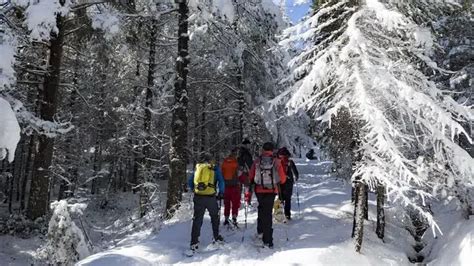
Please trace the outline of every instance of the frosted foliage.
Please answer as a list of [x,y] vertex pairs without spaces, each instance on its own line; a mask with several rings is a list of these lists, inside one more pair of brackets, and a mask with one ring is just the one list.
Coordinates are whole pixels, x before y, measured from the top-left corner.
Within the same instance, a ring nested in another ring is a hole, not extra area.
[[353,119],[361,122],[360,135],[362,158],[356,167],[353,178],[357,176],[374,188],[379,181],[386,185],[389,199],[398,200],[405,205],[410,205],[422,213],[432,225],[436,225],[428,212],[423,211],[418,202],[430,196],[426,188],[446,180],[449,185],[459,181],[468,186],[473,186],[474,159],[456,143],[455,138],[462,134],[472,143],[468,135],[459,122],[474,120],[474,112],[472,108],[457,103],[437,87],[419,68],[423,64],[438,71],[436,64],[429,58],[434,42],[430,29],[421,27],[395,8],[389,9],[378,0],[368,0],[360,7],[344,7],[342,12],[348,17],[346,26],[332,32],[318,43],[315,39],[325,27],[337,19],[333,17],[322,22],[320,18],[349,3],[349,1],[331,1],[321,7],[315,15],[285,32],[286,39],[281,42],[284,47],[305,45],[303,51],[289,63],[292,68],[295,85],[291,90],[292,96],[287,106],[294,110],[314,108],[325,111],[318,119],[331,127],[331,120],[343,106],[348,109]]
[[69,12],[71,2],[70,0],[66,0],[64,6],[61,5],[59,0],[15,0],[12,2],[18,5],[26,7],[25,13],[26,15],[26,19],[25,23],[29,30],[31,30],[30,37],[31,39],[44,40],[49,40],[51,32],[57,32],[58,30],[56,26],[56,16],[59,14],[63,15],[67,15]]
[[71,219],[67,201],[63,200],[52,204],[54,207],[54,211],[49,223],[48,234],[48,241],[46,247],[40,252],[45,256],[49,263],[69,265],[77,261],[90,255],[90,251],[89,250],[82,232]]
[[11,108],[10,104],[2,98],[0,98],[0,157],[0,161],[4,159],[8,154],[8,161],[13,163],[16,148],[18,143],[20,139],[20,133],[21,131],[14,113]]
[[213,2],[212,0],[214,11],[214,12],[219,13],[231,22],[234,20],[235,13],[233,3],[232,5],[232,1],[224,0],[214,0]]
[[106,35],[104,35],[108,38],[109,38],[116,34],[120,31],[119,20],[119,18],[117,14],[111,10],[110,10],[106,8],[101,8],[100,11],[93,13],[90,15],[92,22],[92,27],[95,29],[100,29],[104,31]]
[[211,1],[211,6],[212,4],[211,10],[212,14],[208,13],[203,7],[208,5],[209,2],[205,0],[192,0],[188,1],[189,7],[193,10],[200,10],[201,14],[203,18],[208,19],[213,16],[213,14],[219,15],[221,16],[230,22],[233,22],[235,17],[235,10],[232,1],[228,0],[215,0]]
[[1,57],[0,64],[0,91],[4,89],[5,86],[12,84],[15,80],[13,65],[15,61],[15,53],[16,41],[11,35],[7,34],[0,34],[0,59]]

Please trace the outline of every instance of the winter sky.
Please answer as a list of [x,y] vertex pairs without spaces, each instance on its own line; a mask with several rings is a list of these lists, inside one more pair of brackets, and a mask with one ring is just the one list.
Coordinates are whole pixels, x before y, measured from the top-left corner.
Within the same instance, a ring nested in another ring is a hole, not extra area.
[[[286,10],[288,15],[292,21],[292,22],[296,22],[300,20],[308,11],[312,1],[310,0],[286,0]],[[274,0],[274,2],[281,2],[278,0]]]

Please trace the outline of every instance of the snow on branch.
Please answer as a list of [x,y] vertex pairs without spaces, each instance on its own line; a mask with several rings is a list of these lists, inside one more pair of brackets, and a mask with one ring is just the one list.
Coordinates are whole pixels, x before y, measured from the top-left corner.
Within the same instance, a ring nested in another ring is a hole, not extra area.
[[[440,89],[424,73],[420,61],[433,70],[442,72],[430,58],[435,41],[429,29],[419,25],[402,11],[409,7],[399,4],[388,8],[379,0],[368,0],[359,7],[350,6],[348,1],[328,1],[311,18],[287,30],[284,35],[286,39],[279,43],[286,49],[301,49],[301,53],[290,62],[293,73],[294,87],[284,95],[292,95],[286,106],[293,110],[318,108],[324,110],[318,119],[331,128],[331,121],[343,107],[349,110],[352,119],[359,123],[360,149],[363,158],[357,163],[353,178],[358,177],[373,188],[380,183],[385,185],[392,200],[397,200],[418,210],[437,229],[431,214],[420,207],[430,195],[426,191],[427,184],[441,183],[448,179],[450,184],[460,181],[469,186],[473,186],[474,159],[456,143],[456,138],[463,134],[471,144],[472,139],[460,123],[474,120],[474,112],[472,107],[459,104]],[[340,16],[330,16],[331,12]],[[327,25],[332,25],[329,32]]]

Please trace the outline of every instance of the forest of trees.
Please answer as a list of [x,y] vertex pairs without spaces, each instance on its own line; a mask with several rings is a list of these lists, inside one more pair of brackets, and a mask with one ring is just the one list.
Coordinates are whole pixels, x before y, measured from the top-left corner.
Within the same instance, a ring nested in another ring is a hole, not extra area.
[[429,207],[431,197],[444,193],[456,197],[467,219],[472,213],[474,110],[474,66],[472,0],[434,1],[314,0],[312,10],[298,25],[292,25],[278,6],[257,0],[229,0],[230,9],[220,6],[223,1],[199,0],[192,1],[176,0],[55,0],[48,1],[0,0],[0,96],[10,103],[21,126],[21,137],[13,161],[0,160],[0,234],[11,233],[16,229],[7,221],[18,218],[44,223],[53,215],[50,205],[53,201],[83,197],[94,199],[103,209],[115,204],[108,199],[116,192],[132,193],[138,198],[137,213],[141,218],[152,210],[154,201],[164,202],[155,219],[171,218],[178,207],[186,188],[187,166],[195,163],[202,153],[209,152],[220,159],[246,137],[251,141],[253,152],[258,153],[262,142],[272,140],[280,146],[287,145],[297,157],[316,144],[335,162],[337,175],[353,183],[354,219],[353,237],[357,238],[356,251],[361,249],[368,192],[376,192],[378,209],[377,234],[384,238],[384,201],[391,200],[406,206],[415,238],[430,226],[437,227]]
[[[178,204],[184,183],[186,164],[198,158],[200,153],[207,151],[220,156],[248,135],[254,143],[265,136],[264,122],[253,112],[253,108],[278,92],[278,76],[283,68],[277,54],[269,50],[276,44],[277,23],[274,14],[266,11],[261,4],[236,1],[236,14],[229,18],[217,11],[210,1],[204,1],[188,6],[184,2],[177,5],[169,1],[100,1],[71,1],[65,0],[46,5],[41,2],[22,5],[21,1],[6,2],[1,18],[7,23],[2,31],[5,41],[14,40],[17,51],[15,58],[15,84],[2,90],[2,95],[12,102],[22,126],[22,137],[13,163],[2,161],[2,194],[10,213],[24,213],[32,220],[47,214],[51,200],[73,197],[80,189],[87,188],[89,194],[100,194],[103,198],[103,205],[107,204],[107,195],[113,191],[140,191],[142,215],[158,180],[169,180],[170,189],[168,209]],[[32,13],[42,8],[55,8],[58,12],[51,11],[55,18],[46,18],[48,14]],[[33,25],[42,19],[48,21]],[[190,19],[189,8],[193,15]]]

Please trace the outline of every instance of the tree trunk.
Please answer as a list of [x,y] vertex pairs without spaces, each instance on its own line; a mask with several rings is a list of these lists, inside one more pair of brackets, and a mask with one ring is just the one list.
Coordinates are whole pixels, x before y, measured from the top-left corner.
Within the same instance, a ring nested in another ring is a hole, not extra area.
[[356,182],[353,182],[352,191],[352,201],[354,205],[353,220],[353,224],[351,236],[353,239],[355,236],[356,226],[357,208],[357,202],[359,202],[358,198],[359,194],[360,187],[358,185],[358,181],[354,181]]
[[155,83],[156,59],[156,44],[158,32],[158,22],[156,19],[152,19],[151,24],[150,31],[149,48],[150,46],[149,55],[149,62],[146,93],[145,102],[145,108],[144,129],[145,139],[143,149],[143,160],[144,160],[142,164],[144,168],[143,175],[143,179],[141,183],[140,192],[140,217],[144,216],[148,210],[147,209],[149,199],[149,195],[148,190],[144,185],[144,183],[151,181],[150,162],[149,158],[150,158],[151,133],[152,113],[151,113],[153,94],[153,88]]
[[354,207],[355,208],[354,213],[354,224],[353,226],[354,230],[353,234],[355,239],[355,248],[356,252],[360,252],[362,246],[363,238],[364,216],[365,215],[364,210],[364,204],[366,196],[365,190],[368,189],[366,185],[358,181],[357,186],[357,190],[356,203]]
[[12,167],[13,173],[8,173],[8,188],[9,186],[8,192],[9,190],[8,199],[8,210],[11,215],[12,213],[12,205],[14,189],[14,170],[15,165],[11,165],[14,167]]
[[377,188],[377,222],[376,233],[379,238],[383,240],[384,239],[385,225],[385,215],[384,211],[385,193],[385,188],[383,185],[379,184]]
[[368,220],[368,194],[369,190],[368,185],[365,185],[364,192],[365,193],[364,200],[364,219],[367,220]]
[[30,137],[30,141],[28,147],[28,153],[26,161],[26,167],[24,175],[22,180],[21,187],[21,191],[20,208],[21,210],[25,210],[26,206],[25,201],[26,203],[26,196],[27,196],[26,192],[28,181],[32,172],[32,166],[34,159],[35,150],[34,149],[36,145],[36,139],[35,135],[31,135]]
[[206,102],[204,97],[202,97],[201,102],[201,110],[200,129],[200,134],[201,132],[200,141],[200,155],[204,154],[206,146],[206,126],[205,128],[206,122],[206,111],[205,113],[206,107]]
[[[99,140],[100,139],[97,139],[96,142],[94,150],[93,169],[94,174],[94,178],[91,182],[91,189],[90,193],[93,195],[97,193],[98,191],[98,185],[99,179],[103,178],[102,177],[102,171],[101,173],[102,164],[102,155],[101,146]],[[98,138],[101,134],[101,130],[99,128],[99,134]]]
[[187,68],[189,60],[188,55],[188,7],[186,1],[180,1],[178,9],[179,14],[178,43],[178,57],[176,60],[175,99],[172,118],[172,124],[170,156],[170,176],[168,184],[166,211],[165,216],[170,219],[175,212],[181,200],[183,188],[186,179],[187,145],[187,119],[188,93],[186,85],[188,69]]
[[[41,134],[38,138],[37,154],[34,159],[33,166],[33,172],[27,214],[28,218],[33,220],[44,215],[48,212],[49,206],[48,197],[49,199],[50,175],[49,170],[52,162],[54,143],[54,139]],[[61,63],[63,53],[64,27],[63,18],[59,13],[56,17],[57,33],[51,33],[49,60],[49,73],[44,82],[43,90],[41,94],[40,112],[42,120],[52,121],[55,114],[58,103],[57,96],[59,88],[60,79]],[[64,0],[62,0],[60,5],[64,5]]]

